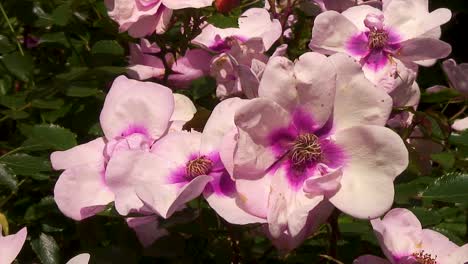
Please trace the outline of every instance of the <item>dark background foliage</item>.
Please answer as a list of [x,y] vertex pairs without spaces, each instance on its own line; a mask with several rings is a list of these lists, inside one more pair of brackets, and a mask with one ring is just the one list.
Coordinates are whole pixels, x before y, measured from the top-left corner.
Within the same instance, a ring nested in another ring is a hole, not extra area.
[[[162,226],[170,230],[170,235],[158,240],[151,248],[143,249],[123,219],[111,207],[96,217],[77,223],[62,215],[53,201],[53,187],[60,173],[51,170],[49,156],[52,151],[67,149],[101,135],[98,119],[105,95],[113,79],[124,72],[127,64],[128,43],[138,41],[119,33],[116,24],[108,18],[103,1],[93,0],[2,0],[0,19],[0,223],[13,234],[24,226],[28,227],[28,239],[18,259],[18,263],[63,263],[79,253],[87,252],[91,254],[93,263],[302,263],[351,263],[354,258],[362,254],[371,253],[381,255],[369,223],[337,214],[298,249],[287,255],[279,255],[268,240],[257,233],[256,226],[232,226],[223,221],[201,200],[194,200],[186,210],[163,222]],[[416,114],[416,124],[424,130],[426,138],[443,145],[443,152],[432,156],[433,172],[424,172],[418,164],[420,155],[410,149],[412,162],[407,171],[397,179],[395,207],[407,207],[418,216],[424,226],[442,233],[459,245],[468,243],[468,133],[454,134],[449,125],[455,118],[465,116],[467,101],[455,92],[446,92],[436,95],[423,94],[421,104]],[[464,0],[430,0],[430,10],[440,7],[450,8],[455,16],[443,28],[442,38],[453,46],[452,57],[459,62],[468,62],[468,41],[466,35],[468,24],[468,3]],[[190,90],[180,91],[193,99],[199,111],[189,126],[200,129],[215,104],[213,79],[203,78],[194,82]],[[293,39],[285,40],[289,45],[289,55],[293,58],[307,51],[313,19],[297,9],[299,23],[293,27]],[[219,26],[234,26],[242,9],[236,8],[228,17],[215,13],[213,8],[189,13],[179,12],[182,21],[201,14],[210,15],[209,21]],[[449,86],[438,62],[434,67],[421,69],[418,82],[422,90],[436,84]],[[179,24],[175,24],[169,31],[156,39],[171,46],[172,51],[183,51],[188,45],[180,41]],[[412,132],[407,130],[398,132],[405,138]],[[250,1],[242,1],[244,8]]]

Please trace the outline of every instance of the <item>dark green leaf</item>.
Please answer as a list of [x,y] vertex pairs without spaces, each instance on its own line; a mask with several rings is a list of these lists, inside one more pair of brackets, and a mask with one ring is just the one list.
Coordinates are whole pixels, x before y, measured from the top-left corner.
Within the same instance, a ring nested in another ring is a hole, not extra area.
[[10,42],[6,36],[0,35],[0,54],[5,54],[10,52],[14,50],[15,50],[15,46],[11,43]]
[[23,57],[19,52],[13,52],[15,53],[8,54],[4,56],[2,60],[8,70],[22,81],[28,81],[32,74],[34,67],[32,58],[28,55],[26,53]]
[[432,160],[438,163],[443,167],[446,169],[451,169],[454,165],[455,161],[455,157],[453,153],[447,152],[443,152],[441,153],[432,154],[431,156]]
[[67,129],[60,127],[56,125],[36,125],[32,127],[29,144],[39,144],[47,147],[54,150],[64,150],[69,149],[77,145],[76,139],[76,135]]
[[70,5],[66,4],[64,4],[59,6],[53,11],[51,16],[55,24],[60,26],[64,26],[68,24],[69,20],[72,16],[72,11]]
[[438,179],[426,189],[422,195],[423,198],[427,199],[431,199],[441,201],[459,203],[466,203],[468,200],[468,174],[456,173],[449,173]]
[[39,237],[31,241],[31,246],[37,256],[43,264],[60,264],[60,249],[54,238],[51,236],[41,233]]
[[91,50],[92,54],[105,54],[117,56],[123,56],[124,52],[123,48],[120,45],[117,41],[113,40],[101,40],[94,44]]
[[0,190],[4,189],[5,188],[9,189],[10,191],[14,191],[17,189],[17,185],[18,183],[15,175],[13,172],[13,171],[3,164],[0,164]]
[[0,158],[0,164],[4,164],[11,168],[14,173],[18,175],[28,175],[26,176],[32,175],[36,173],[43,172],[51,171],[51,167],[48,158],[36,157],[30,155],[24,154],[13,154],[11,155],[4,156]]

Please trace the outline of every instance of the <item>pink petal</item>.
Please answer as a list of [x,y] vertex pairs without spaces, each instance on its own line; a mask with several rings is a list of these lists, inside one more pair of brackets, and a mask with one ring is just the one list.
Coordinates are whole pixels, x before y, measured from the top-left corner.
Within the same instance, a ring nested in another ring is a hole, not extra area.
[[154,215],[149,216],[139,217],[132,217],[126,218],[126,223],[127,221],[128,226],[134,230],[140,242],[144,247],[148,247],[154,243],[158,239],[169,234],[167,230],[159,227],[158,216]]
[[250,38],[248,39],[258,37],[262,38],[264,44],[265,50],[268,50],[280,37],[282,33],[282,28],[279,20],[275,19],[272,20],[268,11],[262,8],[250,8],[241,15],[239,19],[239,31],[241,35]]
[[443,263],[463,264],[465,264],[468,260],[468,244],[463,245],[465,246],[460,247],[457,249],[452,251],[449,256],[445,258],[440,260],[442,264]]
[[447,57],[451,52],[451,46],[447,43],[436,39],[430,38],[414,38],[401,43],[402,48],[400,50],[397,56],[400,59],[404,61],[418,61],[432,59],[438,59]]
[[171,124],[169,130],[172,131],[182,131],[184,125],[193,118],[197,110],[195,106],[191,100],[187,96],[180,94],[174,93],[174,111],[171,117]]
[[343,148],[346,159],[341,180],[341,187],[335,195],[330,198],[330,202],[344,212],[355,217],[365,219],[371,219],[380,216],[390,208],[393,202],[394,192],[393,181],[399,174],[405,170],[408,165],[408,152],[400,136],[388,128],[377,126],[356,126],[337,132],[335,136],[337,145]]
[[236,111],[246,104],[249,101],[238,98],[231,98],[222,101],[214,108],[204,128],[202,138],[201,153],[210,153],[214,151],[218,152],[220,147],[222,147],[224,140],[225,136],[229,133],[236,128],[234,121],[234,118]]
[[153,139],[157,139],[165,133],[170,119],[174,109],[174,101],[172,93],[170,89],[161,85],[150,82],[142,82],[128,79],[124,76],[119,76],[114,82],[107,96],[100,116],[100,120],[103,131],[107,139],[113,139],[121,136],[125,136],[132,133],[134,129],[142,130],[146,131],[147,135]]
[[348,9],[342,12],[343,17],[344,16],[355,25],[358,29],[358,30],[362,32],[367,31],[367,27],[364,24],[365,18],[366,20],[367,15],[371,14],[376,15],[381,15],[382,11],[374,7],[367,5],[360,5],[362,6],[357,6],[351,7]]
[[101,137],[84,144],[82,144],[65,151],[56,151],[52,153],[50,157],[52,166],[55,170],[61,170],[71,168],[78,166],[87,165],[85,164],[100,162],[104,163],[104,153],[105,143],[104,138]]
[[20,230],[16,234],[3,237],[2,232],[0,224],[0,263],[6,263],[4,264],[12,263],[21,250],[25,242],[27,235],[27,228],[25,227]]
[[353,36],[358,33],[358,29],[351,21],[341,14],[334,11],[329,11],[322,13],[316,17],[312,31],[312,39],[308,47],[313,50],[325,54],[332,54],[338,52],[346,52],[346,43]]
[[453,59],[450,59],[443,62],[443,69],[449,80],[453,88],[465,95],[468,95],[468,64],[465,63],[458,65],[456,63]]
[[192,81],[201,77],[208,75],[210,71],[210,63],[212,59],[212,55],[206,51],[201,49],[193,49],[187,51],[183,57],[177,59],[175,63],[173,64],[172,69],[175,73],[171,74],[169,77],[170,82],[175,86],[179,88],[185,88],[189,87]]
[[163,4],[167,7],[174,10],[186,8],[200,8],[204,7],[211,6],[213,2],[213,0],[162,0]]
[[403,40],[407,40],[413,38],[418,37],[432,30],[449,21],[451,17],[451,13],[449,9],[441,8],[429,13],[428,8],[428,0],[416,0],[412,1],[402,0],[392,0],[384,4],[385,23],[393,28],[397,29],[399,33],[403,35]]
[[412,212],[406,209],[400,208],[395,208],[388,212],[382,220],[378,219],[371,220],[371,223],[377,238],[382,249],[388,259],[393,260],[396,258],[401,258],[416,253],[417,248],[421,246],[422,232],[422,228],[420,222]]
[[235,181],[236,185],[236,189],[238,193],[237,198],[237,204],[246,211],[251,214],[261,218],[266,219],[268,212],[268,207],[270,191],[271,179],[272,175],[266,175],[255,180],[247,179],[238,179]]
[[161,34],[164,33],[169,25],[173,13],[172,9],[166,8],[165,6],[161,6],[161,7],[156,15],[156,21],[155,30],[157,34]]
[[435,231],[428,229],[422,229],[422,249],[426,253],[430,254],[433,256],[437,256],[438,259],[446,256],[450,254],[459,248],[458,246],[443,235]]
[[234,178],[254,178],[263,175],[266,171],[276,160],[275,154],[271,146],[272,144],[270,134],[277,129],[286,127],[290,124],[291,120],[290,114],[275,102],[262,98],[252,100],[236,112],[235,121],[239,131],[239,136],[237,148],[234,154]]
[[336,130],[344,129],[352,126],[365,124],[372,125],[385,125],[392,110],[392,100],[384,90],[379,88],[374,85],[365,77],[359,64],[345,54],[337,54],[329,57],[334,63],[337,70],[337,85],[334,108],[334,126]]
[[235,182],[230,177],[227,173],[222,173],[218,178],[214,178],[204,191],[204,196],[210,206],[215,210],[217,214],[230,223],[242,225],[253,223],[264,223],[266,220],[255,216],[247,212],[237,205],[236,200],[239,196],[236,190]]
[[90,254],[85,253],[76,256],[69,260],[66,264],[88,264],[90,259]]
[[270,59],[265,68],[258,90],[259,97],[271,99],[283,107],[284,109],[291,110],[297,105],[297,97],[296,82],[294,74],[294,64],[287,58],[278,56]]
[[75,166],[64,171],[57,181],[54,190],[54,199],[62,213],[71,218],[78,221],[92,216],[105,209],[106,205],[113,201],[114,201],[114,194],[107,188],[104,178],[104,163],[98,162],[77,166]]
[[294,67],[294,71],[297,82],[296,81],[297,94],[300,106],[309,113],[312,113],[314,121],[318,127],[323,126],[329,119],[332,112],[335,94],[336,82],[336,72],[332,61],[325,56],[318,53],[309,52],[300,56]]
[[468,129],[468,117],[464,117],[466,118],[455,120],[455,121],[452,125],[452,129],[456,130],[457,131],[463,131],[467,129]]
[[134,211],[137,212],[144,208],[144,204],[137,195],[135,190],[141,185],[146,183],[150,178],[154,177],[155,172],[158,168],[154,166],[157,158],[155,154],[144,151],[136,150],[121,150],[114,154],[107,165],[106,172],[106,181],[109,188],[115,195],[115,206],[117,211],[122,215],[126,215],[130,212]]

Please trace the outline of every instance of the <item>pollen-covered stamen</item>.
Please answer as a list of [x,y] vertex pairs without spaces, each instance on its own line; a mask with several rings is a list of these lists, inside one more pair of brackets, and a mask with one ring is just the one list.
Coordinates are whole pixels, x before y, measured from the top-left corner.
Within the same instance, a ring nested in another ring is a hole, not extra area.
[[201,156],[188,162],[186,166],[186,173],[187,177],[192,178],[194,178],[201,175],[206,175],[211,171],[213,164],[213,163],[210,159],[205,156]]
[[382,48],[386,46],[388,41],[388,32],[387,32],[384,30],[379,29],[377,30],[371,30],[368,37],[369,39],[368,44],[370,49],[378,48]]
[[417,253],[413,253],[412,256],[416,259],[416,263],[421,264],[437,264],[437,260],[436,262],[437,256],[432,256],[431,254],[423,252],[425,251],[423,250]]
[[322,154],[322,150],[317,136],[308,132],[307,134],[303,134],[297,137],[290,151],[290,159],[292,163],[295,167],[303,167],[308,165],[312,162],[320,161]]

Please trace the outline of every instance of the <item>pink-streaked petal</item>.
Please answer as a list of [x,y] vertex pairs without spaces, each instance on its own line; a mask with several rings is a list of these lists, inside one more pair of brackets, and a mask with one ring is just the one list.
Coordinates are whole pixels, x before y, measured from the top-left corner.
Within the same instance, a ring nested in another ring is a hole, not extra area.
[[268,99],[258,98],[250,101],[236,112],[235,117],[235,124],[237,125],[239,132],[238,144],[234,154],[234,178],[255,178],[263,175],[266,171],[276,160],[276,154],[272,148],[273,143],[271,135],[274,131],[288,126],[291,121],[291,117],[289,113],[276,103]]
[[229,223],[243,225],[253,223],[264,223],[267,221],[263,218],[260,218],[247,212],[237,205],[236,200],[238,196],[235,183],[227,173],[223,173],[214,178],[207,186],[203,194],[209,204],[216,212],[219,215]]
[[134,132],[135,129],[145,131],[148,136],[153,139],[157,139],[165,133],[174,109],[174,101],[172,93],[170,89],[161,85],[150,82],[142,82],[128,79],[124,76],[119,76],[114,82],[106,98],[100,117],[100,122],[104,133],[107,139],[113,139],[122,136],[126,136]]
[[314,121],[318,127],[323,126],[329,119],[332,112],[335,94],[336,82],[336,72],[333,63],[325,56],[321,54],[312,52],[308,52],[300,56],[294,67],[294,71],[297,82],[296,85],[298,100],[301,108],[310,113],[312,113]]
[[188,8],[200,8],[204,7],[211,6],[213,2],[213,0],[162,0],[163,4],[167,7],[174,10]]
[[246,104],[249,101],[238,98],[230,98],[223,101],[216,106],[212,112],[205,126],[203,131],[201,149],[201,153],[210,153],[214,151],[218,152],[224,140],[224,137],[234,129],[235,129],[234,116],[237,110]]
[[148,247],[154,243],[158,239],[169,234],[167,230],[159,227],[159,223],[158,216],[154,215],[149,216],[139,217],[130,217],[125,219],[129,227],[134,230],[136,234],[138,239],[143,246],[144,247]]
[[219,153],[220,159],[222,162],[226,170],[233,179],[234,169],[234,156],[235,150],[237,146],[238,133],[237,128],[235,128],[230,131],[224,136],[223,141],[219,148]]
[[387,260],[376,256],[370,255],[363,255],[353,261],[353,264],[391,264],[391,262]]
[[86,253],[82,254],[80,254],[76,256],[69,260],[66,264],[88,264],[91,257],[90,254]]
[[253,38],[258,37],[262,38],[265,49],[267,51],[282,34],[282,28],[279,20],[270,18],[270,13],[266,10],[262,8],[250,8],[241,15],[239,19],[239,32],[243,37]]
[[114,195],[109,189],[105,182],[104,175],[104,163],[98,162],[80,166],[76,166],[65,170],[56,182],[54,190],[54,199],[61,212],[72,219],[79,221],[92,216],[105,209],[106,205],[113,201],[114,201]]
[[258,90],[259,97],[271,99],[284,108],[291,110],[297,105],[297,97],[296,82],[294,74],[294,64],[287,58],[278,56],[270,59],[265,68]]
[[378,217],[387,211],[392,206],[394,195],[394,190],[393,181],[399,174],[405,170],[408,165],[408,152],[404,143],[400,136],[388,128],[377,126],[356,126],[338,132],[335,136],[336,138],[336,144],[342,148],[345,155],[345,163],[341,180],[341,187],[337,193],[329,199],[335,206],[344,212],[355,217],[363,219],[370,219]]
[[452,125],[452,129],[456,130],[457,131],[463,131],[467,129],[468,129],[468,117],[464,117],[466,118],[455,120],[455,121]]
[[281,166],[274,175],[272,179],[269,201],[269,210],[267,218],[268,220],[270,231],[273,237],[279,237],[283,231],[287,229],[288,233],[293,237],[299,235],[306,226],[308,221],[309,213],[325,198],[321,195],[309,196],[300,189],[298,190],[291,188],[288,177],[289,169],[287,166]]
[[194,131],[190,132],[184,131],[174,131],[169,133],[159,140],[152,146],[151,151],[153,153],[165,160],[169,161],[175,164],[179,164],[181,165],[188,161],[193,154],[199,154],[201,143],[202,134],[198,132]]
[[350,21],[357,27],[359,31],[367,31],[367,27],[365,26],[364,22],[367,16],[367,15],[371,14],[376,15],[381,15],[382,11],[374,7],[367,5],[360,5],[362,6],[357,6],[351,7],[348,9],[342,12],[343,17],[344,16]]
[[343,129],[357,125],[385,125],[392,110],[392,100],[388,94],[382,89],[380,89],[370,82],[365,76],[359,64],[345,54],[337,54],[330,57],[334,64],[337,70],[337,84],[334,108],[334,121],[333,125],[336,130]]
[[346,42],[358,33],[358,29],[351,21],[341,14],[334,11],[328,11],[323,13],[322,13],[316,17],[312,31],[312,39],[308,47],[313,50],[325,54],[332,54],[338,52],[346,52]]
[[6,236],[2,236],[2,229],[0,224],[0,263],[4,263],[7,264],[12,263],[20,252],[25,242],[27,235],[27,228],[25,227],[23,228],[15,234]]
[[50,157],[52,166],[55,170],[59,170],[71,168],[76,166],[80,166],[92,163],[100,162],[104,163],[104,152],[105,144],[104,138],[98,138],[87,143],[79,145],[68,150],[64,151],[56,151],[52,153]]
[[408,256],[416,252],[417,248],[421,246],[422,232],[422,228],[420,223],[416,216],[409,210],[401,208],[395,208],[388,212],[383,219],[377,219],[371,220],[371,223],[382,250],[389,260],[393,260],[396,258],[400,258],[404,256]]
[[415,62],[424,60],[446,58],[451,52],[451,46],[447,43],[440,40],[435,39],[431,38],[414,38],[401,43],[402,48],[400,50],[397,56],[400,59],[404,61],[413,61]]

